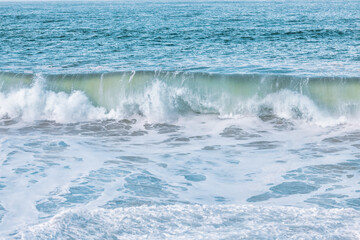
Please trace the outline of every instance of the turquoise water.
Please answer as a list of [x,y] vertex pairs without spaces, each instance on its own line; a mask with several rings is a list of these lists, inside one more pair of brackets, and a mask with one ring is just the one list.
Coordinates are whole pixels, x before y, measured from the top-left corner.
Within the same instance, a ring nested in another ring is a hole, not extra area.
[[0,27],[1,55],[0,65],[2,71],[25,72],[75,73],[132,70],[170,70],[233,73],[272,73],[291,74],[359,76],[359,1],[233,1],[229,2],[197,1],[191,2],[143,1],[123,2],[59,3],[1,3],[0,13],[2,22]]
[[200,1],[190,2],[168,1],[138,1],[134,2],[0,2],[0,238],[11,239],[360,239],[360,134],[358,121],[360,114],[360,5],[358,1]]

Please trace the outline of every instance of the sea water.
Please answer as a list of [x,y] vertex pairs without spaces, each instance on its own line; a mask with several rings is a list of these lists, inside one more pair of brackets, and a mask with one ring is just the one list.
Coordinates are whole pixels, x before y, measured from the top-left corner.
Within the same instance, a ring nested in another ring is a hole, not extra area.
[[360,5],[358,1],[201,1],[69,2],[0,2],[0,238],[10,239],[360,239],[360,49]]

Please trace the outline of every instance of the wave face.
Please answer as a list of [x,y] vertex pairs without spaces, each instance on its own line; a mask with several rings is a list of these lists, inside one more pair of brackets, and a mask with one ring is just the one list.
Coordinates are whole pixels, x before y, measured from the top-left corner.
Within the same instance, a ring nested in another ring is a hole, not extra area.
[[140,116],[156,121],[170,121],[187,114],[216,114],[224,118],[251,116],[257,116],[263,118],[279,117],[289,119],[303,119],[307,121],[320,121],[326,118],[355,118],[359,115],[360,107],[360,78],[320,77],[297,77],[278,75],[217,74],[159,71],[158,72],[144,71],[136,72],[126,72],[95,74],[59,75],[21,75],[5,73],[0,75],[0,117],[20,118],[26,121],[39,120],[53,120],[59,122],[73,122],[100,119],[113,119]]

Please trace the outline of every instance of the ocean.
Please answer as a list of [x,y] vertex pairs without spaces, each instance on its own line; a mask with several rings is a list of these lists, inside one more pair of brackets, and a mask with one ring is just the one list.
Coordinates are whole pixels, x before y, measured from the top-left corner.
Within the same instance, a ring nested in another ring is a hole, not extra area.
[[360,2],[356,0],[252,1],[172,1],[69,2],[0,2],[0,238],[5,239],[360,239],[360,50]]

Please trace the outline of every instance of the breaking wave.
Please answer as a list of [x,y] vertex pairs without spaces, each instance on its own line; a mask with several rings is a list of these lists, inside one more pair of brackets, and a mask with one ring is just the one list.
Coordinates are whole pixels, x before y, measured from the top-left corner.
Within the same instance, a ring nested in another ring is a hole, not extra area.
[[187,114],[216,114],[223,118],[254,116],[265,118],[277,117],[289,119],[299,119],[320,122],[329,119],[336,120],[356,118],[360,112],[360,78],[322,77],[295,77],[283,75],[261,75],[221,74],[161,71],[126,72],[98,74],[62,75],[45,75],[37,74],[33,75],[5,73],[0,74],[0,118],[16,118],[24,121],[45,120],[50,120],[62,123],[107,119],[127,118],[137,116],[144,117],[150,121],[170,121]]

